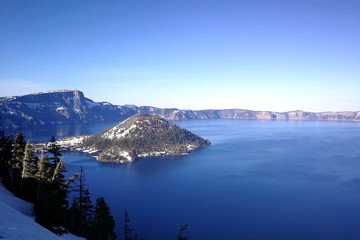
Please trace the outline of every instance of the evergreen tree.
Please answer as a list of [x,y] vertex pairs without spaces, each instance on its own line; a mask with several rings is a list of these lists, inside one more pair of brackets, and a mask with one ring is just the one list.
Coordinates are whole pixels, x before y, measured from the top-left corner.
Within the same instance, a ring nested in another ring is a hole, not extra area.
[[42,181],[38,183],[39,187],[38,192],[39,193],[36,204],[38,213],[36,221],[57,234],[65,233],[62,227],[66,225],[66,215],[68,204],[69,185],[65,179],[64,173],[66,172],[64,162],[61,158],[60,148],[56,143],[55,138],[51,137],[48,147],[48,155],[42,157],[43,161],[39,165],[38,179]]
[[45,184],[51,181],[51,172],[50,163],[48,157],[43,152],[40,159],[38,162],[36,177],[39,183],[41,184]]
[[[36,221],[37,222],[55,233],[60,235],[67,231],[64,228],[65,225],[71,232],[89,239],[99,239],[112,240],[117,238],[114,232],[115,222],[114,218],[110,214],[110,209],[103,198],[97,198],[95,212],[92,204],[89,190],[85,181],[85,174],[82,167],[79,173],[68,181],[65,180],[64,172],[65,172],[64,162],[60,157],[59,149],[55,143],[50,147],[52,156],[50,157],[43,152],[39,161],[37,157],[30,141],[25,144],[23,133],[18,132],[15,139],[11,137],[5,137],[3,132],[0,130],[0,176],[3,182],[10,186],[11,190],[16,194],[21,193],[23,199],[34,202]],[[69,211],[68,206],[69,183],[73,183],[76,179],[79,183],[74,188],[78,195],[73,201]],[[126,225],[130,221],[126,211]],[[129,234],[132,231],[128,226],[125,231]],[[133,239],[127,235],[127,240]]]
[[57,144],[54,136],[52,136],[48,144],[48,152],[53,156],[49,157],[49,161],[53,164],[54,167],[54,169],[60,160],[60,158],[62,155],[60,152],[60,146]]
[[125,240],[131,240],[131,236],[129,235],[132,231],[132,230],[129,225],[130,221],[130,218],[126,209],[125,208],[124,219],[124,232]]
[[63,173],[66,172],[64,166],[64,162],[61,158],[57,163],[53,172],[52,177],[52,182],[56,182],[57,184],[61,185],[65,184],[65,177]]
[[36,186],[35,176],[37,169],[37,167],[38,159],[32,146],[30,140],[28,140],[25,149],[24,156],[22,162],[21,184],[20,189],[20,196],[25,200],[33,202],[35,198],[35,190]]
[[86,229],[88,227],[89,223],[91,223],[93,219],[94,209],[94,207],[91,200],[90,193],[88,188],[87,187],[81,199],[80,197],[80,208],[82,212],[81,214],[83,219],[84,225],[86,225]]
[[11,179],[10,178],[10,174],[13,146],[13,138],[11,137],[5,137],[4,132],[0,131],[0,175],[2,179],[3,184],[8,187],[10,187],[10,183]]
[[17,195],[18,195],[20,188],[20,183],[22,168],[22,161],[24,157],[25,146],[26,146],[23,134],[21,132],[17,132],[16,136],[14,140],[13,149],[13,157],[10,164],[9,173],[11,179],[10,182],[10,189]]
[[56,171],[52,172],[52,165],[49,161],[48,157],[43,153],[40,162],[39,160],[38,167],[37,178],[38,182],[37,193],[37,200],[35,203],[36,217],[36,221],[45,227],[57,234],[62,234],[65,232],[63,228],[66,224],[65,225],[66,217],[66,213],[68,205],[67,196],[68,198],[68,187],[66,183],[62,174],[64,170],[64,165],[62,160],[59,161],[56,168],[55,167]]
[[81,226],[80,217],[80,210],[78,198],[73,198],[71,206],[67,213],[67,228],[69,231],[70,232],[76,235],[81,235],[80,226]]
[[18,131],[14,140],[14,156],[13,167],[19,169],[21,173],[22,167],[22,161],[24,157],[25,148],[26,146],[25,139],[22,133]]
[[26,144],[24,155],[22,162],[22,173],[21,177],[22,179],[27,178],[34,178],[37,168],[38,159],[32,146],[30,140],[28,140]]
[[64,160],[60,159],[56,166],[56,167],[53,173],[51,184],[52,184],[54,189],[56,189],[56,197],[59,201],[59,208],[62,208],[67,209],[68,205],[68,202],[69,186],[65,178],[64,172],[66,172],[64,164]]
[[80,171],[77,175],[78,185],[72,188],[76,192],[78,192],[78,196],[73,201],[72,207],[74,207],[70,212],[70,218],[72,218],[71,214],[79,214],[73,218],[72,224],[74,225],[73,228],[75,230],[74,234],[78,234],[79,236],[88,237],[88,232],[90,231],[89,227],[91,226],[93,218],[94,208],[91,201],[89,189],[88,190],[87,185],[85,182],[85,175],[84,170],[81,166]]
[[38,205],[40,201],[46,197],[44,196],[46,192],[45,189],[46,189],[46,185],[50,182],[50,165],[49,161],[47,157],[43,152],[40,159],[38,162],[36,177],[37,181],[37,187],[36,202]]
[[176,240],[186,240],[190,239],[188,237],[184,237],[183,235],[186,230],[187,230],[188,226],[188,224],[182,224],[181,222],[179,232],[177,237]]
[[91,229],[91,234],[88,239],[91,240],[115,240],[117,237],[114,231],[115,225],[115,221],[113,217],[112,215],[111,217],[110,209],[105,201],[104,197],[100,197],[96,199],[95,212],[93,222]]

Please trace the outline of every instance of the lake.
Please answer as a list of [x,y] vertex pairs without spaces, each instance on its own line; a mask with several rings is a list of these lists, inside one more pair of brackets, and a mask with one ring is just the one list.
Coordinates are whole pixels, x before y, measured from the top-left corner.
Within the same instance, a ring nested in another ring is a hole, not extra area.
[[[86,154],[74,152],[63,153],[69,175],[75,173],[82,165],[85,169],[86,179],[93,198],[104,196],[116,218],[118,235],[123,239],[122,231],[124,210],[127,209],[131,220],[130,225],[143,239],[175,239],[181,222],[189,225],[185,235],[193,239],[250,239],[254,240],[309,239],[319,240],[360,239],[360,123],[346,122],[316,122],[239,120],[216,119],[214,120],[197,120],[175,121],[176,124],[210,140],[213,144],[208,148],[196,151],[186,156],[154,157],[144,158],[130,164],[101,163]],[[103,124],[64,126],[42,129],[24,130],[24,134],[34,141],[48,140],[51,135],[61,137],[76,134],[97,133],[113,124]]]

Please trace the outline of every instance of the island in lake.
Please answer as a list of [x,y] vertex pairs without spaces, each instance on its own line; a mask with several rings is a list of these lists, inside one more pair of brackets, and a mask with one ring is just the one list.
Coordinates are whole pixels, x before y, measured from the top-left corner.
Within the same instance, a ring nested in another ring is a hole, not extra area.
[[94,156],[100,161],[126,163],[132,162],[137,158],[142,157],[166,155],[185,155],[192,151],[210,146],[210,141],[202,138],[156,115],[150,114],[137,114],[100,133],[92,135],[69,137],[58,140],[57,143],[63,150],[69,150],[85,152],[89,153]]

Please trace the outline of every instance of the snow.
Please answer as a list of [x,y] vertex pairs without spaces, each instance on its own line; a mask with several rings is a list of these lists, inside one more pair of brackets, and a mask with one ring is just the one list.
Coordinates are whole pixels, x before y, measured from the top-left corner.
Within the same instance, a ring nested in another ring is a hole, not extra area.
[[57,108],[62,106],[62,103],[57,101],[53,101],[55,102],[52,102],[52,105]]
[[[111,150],[103,154],[108,159],[117,159],[116,162],[122,163],[126,163],[134,161],[133,157],[132,159],[129,152],[125,151],[117,151],[117,149],[109,149]],[[99,160],[99,158],[97,155],[96,159]],[[123,160],[124,159],[126,160]]]
[[161,152],[150,152],[146,153],[138,154],[138,157],[142,157],[157,156],[166,155],[167,151],[163,151]]
[[187,145],[187,149],[188,151],[192,151],[196,149],[196,146],[194,145]]
[[69,147],[73,147],[76,146],[80,144],[84,141],[84,139],[88,137],[89,136],[79,136],[75,137],[70,137],[61,139],[56,142],[62,147],[66,147],[65,148]]
[[131,162],[133,160],[130,156],[129,152],[125,151],[121,151],[120,153],[119,151],[119,156],[121,156],[125,158],[129,161]]
[[0,185],[0,203],[6,204],[8,206],[15,209],[21,213],[28,216],[33,216],[32,204],[30,203],[15,197],[12,193],[7,190],[1,183]]
[[136,125],[132,125],[131,127],[125,130],[124,129],[126,128],[114,128],[108,131],[104,134],[103,133],[103,137],[110,139],[114,139],[115,138],[119,139],[126,136],[126,135],[130,133],[130,131],[136,128],[137,127]]
[[68,234],[62,235],[61,238],[67,240],[86,240],[85,238],[79,237],[69,233]]
[[[136,105],[130,104],[125,104],[127,105],[123,105],[128,108],[134,109],[134,110],[138,108]],[[118,106],[119,108],[123,106]]]
[[59,107],[55,110],[58,111],[62,111],[67,110],[67,108],[63,106]]
[[44,108],[44,104],[38,103],[33,103],[25,102],[24,104],[26,105],[33,110]]
[[94,102],[89,100],[85,100],[86,103],[89,109],[90,109],[97,106],[101,106],[101,104],[99,103]]
[[108,102],[101,102],[100,104],[104,106],[111,106],[112,104]]
[[90,155],[99,153],[100,151],[100,150],[93,148],[89,148],[91,149],[86,149],[82,150],[82,152],[90,154]]
[[9,114],[14,115],[18,115],[17,112],[12,109],[10,109]]
[[16,96],[4,96],[6,97],[1,97],[0,100],[3,101],[10,101],[16,99]]
[[38,95],[50,93],[60,93],[75,92],[79,90],[62,89],[58,90],[53,90],[45,91],[33,94],[34,95]]
[[[154,156],[171,155],[187,155],[190,153],[186,152],[181,153],[169,150],[163,150],[165,151],[155,152],[157,151],[153,152],[150,152],[138,154],[137,157],[145,157]],[[188,151],[192,151],[194,149],[188,149]]]
[[72,240],[84,240],[84,238],[77,237],[71,234],[64,235],[60,237],[36,223],[32,214],[33,205],[30,203],[17,198],[10,192],[1,184],[0,185],[0,239],[19,240],[37,240],[41,239],[52,240],[65,240],[63,239]]
[[5,119],[7,120],[5,121],[11,125],[13,129],[18,128],[18,126],[14,124],[8,119]]

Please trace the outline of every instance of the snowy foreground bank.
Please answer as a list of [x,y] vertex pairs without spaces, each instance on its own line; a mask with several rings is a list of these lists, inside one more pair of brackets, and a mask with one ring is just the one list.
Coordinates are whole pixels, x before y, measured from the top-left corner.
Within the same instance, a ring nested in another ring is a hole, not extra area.
[[62,237],[56,235],[45,228],[41,226],[34,221],[33,210],[33,205],[30,203],[17,198],[10,192],[0,183],[0,239],[17,240],[37,240],[41,239],[52,240],[81,240],[85,239],[69,234],[61,236]]

